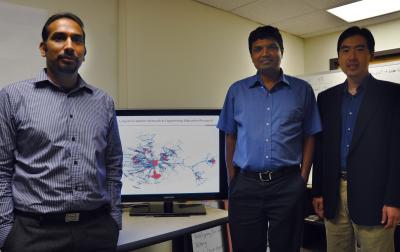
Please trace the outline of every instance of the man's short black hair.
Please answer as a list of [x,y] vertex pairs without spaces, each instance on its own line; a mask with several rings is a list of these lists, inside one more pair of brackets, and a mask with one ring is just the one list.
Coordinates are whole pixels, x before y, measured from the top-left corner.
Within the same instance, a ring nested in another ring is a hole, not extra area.
[[375,41],[373,36],[371,32],[366,28],[362,28],[357,26],[353,26],[349,28],[342,32],[338,39],[337,48],[337,52],[339,56],[339,54],[340,48],[344,40],[350,37],[357,35],[364,37],[366,41],[369,52],[372,56],[374,53],[375,45]]
[[48,19],[43,27],[42,32],[42,41],[45,42],[47,41],[49,35],[49,31],[48,28],[51,23],[59,19],[65,18],[70,19],[76,22],[80,27],[83,33],[83,41],[85,41],[85,38],[84,25],[82,21],[79,17],[72,13],[66,12],[62,12],[64,13],[57,13],[48,18]]
[[268,26],[263,26],[259,27],[250,33],[248,40],[248,43],[250,54],[252,54],[252,45],[256,40],[261,39],[270,39],[275,40],[278,44],[280,48],[280,52],[281,50],[282,54],[284,50],[282,37],[278,29],[275,27],[267,25]]

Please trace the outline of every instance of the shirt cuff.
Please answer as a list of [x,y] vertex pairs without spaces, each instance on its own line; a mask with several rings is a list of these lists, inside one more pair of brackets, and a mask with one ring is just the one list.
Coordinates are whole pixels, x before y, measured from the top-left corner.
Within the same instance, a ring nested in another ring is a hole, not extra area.
[[6,240],[12,228],[12,225],[5,225],[0,228],[0,248],[2,248],[3,247]]

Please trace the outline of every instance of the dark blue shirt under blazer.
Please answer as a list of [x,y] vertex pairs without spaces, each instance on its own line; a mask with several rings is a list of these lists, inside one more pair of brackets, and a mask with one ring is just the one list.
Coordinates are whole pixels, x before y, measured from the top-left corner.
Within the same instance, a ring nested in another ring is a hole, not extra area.
[[321,130],[320,119],[313,90],[308,83],[300,79],[281,73],[280,78],[271,91],[265,88],[259,74],[247,78],[236,82],[229,88],[219,120],[217,127],[227,133],[237,135],[237,141],[233,160],[234,164],[246,170],[257,171],[275,170],[280,167],[300,164],[302,160],[302,150],[304,137],[315,134]]
[[358,114],[365,91],[365,83],[369,81],[373,76],[369,75],[362,81],[361,85],[357,89],[357,94],[353,95],[348,92],[348,85],[347,80],[343,85],[343,93],[344,91],[341,107],[342,116],[341,153],[341,168],[346,171],[347,163],[347,158],[351,143],[355,125]]
[[33,79],[18,82],[6,87],[0,91],[0,241],[0,248],[13,225],[13,208],[21,211],[42,214],[58,212],[71,212],[95,209],[108,203],[111,207],[111,215],[120,227],[122,223],[120,202],[122,167],[122,151],[115,114],[114,104],[112,98],[102,91],[88,84],[80,76],[78,86],[68,92],[51,83],[44,69]]

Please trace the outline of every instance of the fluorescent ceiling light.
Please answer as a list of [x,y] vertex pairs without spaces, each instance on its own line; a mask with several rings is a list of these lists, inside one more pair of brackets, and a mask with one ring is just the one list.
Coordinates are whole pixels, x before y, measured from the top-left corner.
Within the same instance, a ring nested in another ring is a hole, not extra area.
[[352,22],[361,20],[382,15],[395,12],[400,11],[400,0],[362,0],[357,2],[326,10],[336,16],[348,22]]

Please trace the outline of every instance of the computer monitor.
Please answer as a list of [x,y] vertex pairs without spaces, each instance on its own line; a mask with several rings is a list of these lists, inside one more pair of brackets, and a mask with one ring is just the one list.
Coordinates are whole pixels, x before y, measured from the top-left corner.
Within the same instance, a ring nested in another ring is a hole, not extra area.
[[[227,179],[224,155],[224,134],[216,128],[220,110],[214,109],[168,109],[164,110],[117,110],[116,113],[123,151],[122,202],[145,202],[145,204],[134,204],[131,210],[131,215],[163,215],[168,216],[179,215],[206,214],[203,204],[175,204],[182,201],[214,200],[227,199]],[[163,202],[159,204],[153,202]]]

